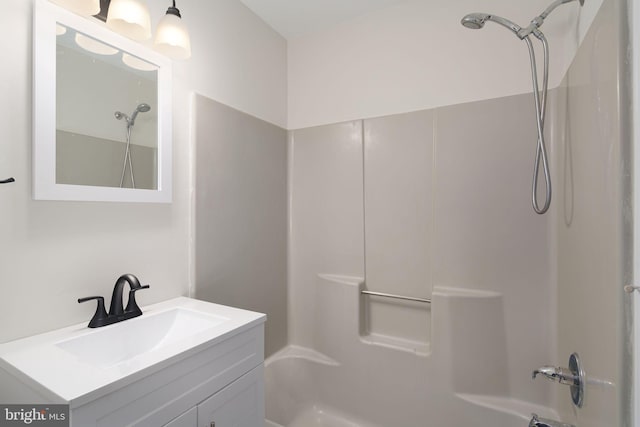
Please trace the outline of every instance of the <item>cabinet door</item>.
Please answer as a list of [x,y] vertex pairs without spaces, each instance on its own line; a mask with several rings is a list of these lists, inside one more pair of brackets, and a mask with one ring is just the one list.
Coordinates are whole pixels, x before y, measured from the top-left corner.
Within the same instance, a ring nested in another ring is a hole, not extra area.
[[194,407],[176,418],[163,427],[197,427],[197,407]]
[[264,427],[264,389],[263,366],[261,365],[249,372],[203,402],[198,407],[198,427]]

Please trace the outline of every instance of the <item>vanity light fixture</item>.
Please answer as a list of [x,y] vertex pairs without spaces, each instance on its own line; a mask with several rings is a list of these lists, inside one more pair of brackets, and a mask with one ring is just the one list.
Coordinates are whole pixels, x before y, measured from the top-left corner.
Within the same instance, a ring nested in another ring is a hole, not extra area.
[[[149,9],[145,0],[49,0],[77,13],[88,16],[93,16],[106,22],[107,26],[116,32],[137,41],[143,41],[151,38],[151,23]],[[183,60],[191,57],[191,47],[189,33],[174,0],[158,24],[154,42],[154,46],[157,51],[172,59]]]
[[51,0],[52,2],[60,5],[78,14],[83,15],[94,15],[100,12],[100,0]]
[[180,12],[176,7],[175,0],[173,0],[173,5],[169,7],[165,15],[160,21],[157,28],[154,42],[156,50],[163,54],[171,58],[181,60],[188,59],[191,55],[190,37],[186,26],[182,20]]
[[139,41],[148,40],[151,36],[151,27],[149,10],[144,0],[111,0],[109,5],[106,23],[113,30],[132,39]]

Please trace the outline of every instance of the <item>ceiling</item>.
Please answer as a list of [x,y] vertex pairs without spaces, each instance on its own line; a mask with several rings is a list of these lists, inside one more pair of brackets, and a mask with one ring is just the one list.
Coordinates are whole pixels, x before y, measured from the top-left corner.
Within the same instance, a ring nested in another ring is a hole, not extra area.
[[249,8],[285,38],[289,39],[304,34],[324,29],[363,14],[398,3],[401,3],[408,0],[240,0]]

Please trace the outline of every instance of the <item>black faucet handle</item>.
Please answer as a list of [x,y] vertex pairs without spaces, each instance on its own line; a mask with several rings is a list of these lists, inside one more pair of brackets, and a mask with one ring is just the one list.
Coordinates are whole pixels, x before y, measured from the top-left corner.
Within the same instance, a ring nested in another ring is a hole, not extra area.
[[135,313],[140,316],[143,313],[137,304],[135,297],[135,293],[140,290],[150,288],[149,285],[142,286],[131,288],[129,292],[129,296],[127,306],[124,313]]
[[94,315],[90,321],[87,327],[94,328],[99,327],[104,325],[108,315],[105,309],[104,301],[104,297],[100,296],[89,296],[91,297],[79,298],[77,303],[82,303],[93,300],[97,300],[97,306],[96,311]]
[[[78,301],[78,303],[82,303],[93,300],[102,300],[103,305],[104,303],[104,297],[100,296],[92,296],[88,297],[80,298],[76,301]],[[98,303],[99,305],[99,302]]]

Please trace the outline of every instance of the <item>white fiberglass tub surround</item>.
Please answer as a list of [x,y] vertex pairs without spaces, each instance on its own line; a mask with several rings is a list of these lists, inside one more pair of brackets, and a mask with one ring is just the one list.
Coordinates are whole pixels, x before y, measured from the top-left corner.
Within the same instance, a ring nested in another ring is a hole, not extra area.
[[426,352],[423,344],[404,341],[383,340],[361,333],[362,306],[367,299],[359,293],[364,288],[363,279],[319,274],[317,282],[316,318],[314,336],[315,349],[289,346],[266,360],[266,413],[269,426],[300,427],[422,427],[426,426],[457,427],[476,425],[480,419],[483,426],[502,427],[527,426],[533,412],[547,418],[558,419],[553,410],[510,398],[506,366],[506,343],[502,296],[497,293],[434,287],[432,308],[432,341]]

